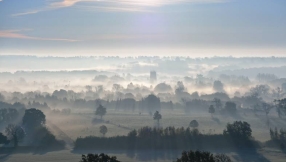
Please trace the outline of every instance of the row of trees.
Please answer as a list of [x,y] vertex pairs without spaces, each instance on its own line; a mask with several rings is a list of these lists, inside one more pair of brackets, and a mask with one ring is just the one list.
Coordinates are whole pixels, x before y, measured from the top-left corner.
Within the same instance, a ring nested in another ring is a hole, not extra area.
[[16,109],[14,108],[7,108],[9,109],[4,108],[2,109],[0,109],[0,122],[1,124],[5,124],[13,122],[18,118],[20,114],[19,113],[22,113],[23,110],[20,110],[20,112]]
[[280,129],[279,132],[277,128],[273,129],[270,128],[270,133],[271,141],[268,141],[268,143],[271,143],[275,145],[279,145],[277,146],[280,147],[284,152],[286,148],[286,130],[284,129]]
[[[42,110],[48,110],[50,105],[54,107],[60,106],[73,108],[74,107],[85,107],[94,108],[94,105],[102,104],[109,108],[114,108],[117,110],[125,110],[130,111],[139,110],[139,112],[151,112],[152,114],[156,111],[160,111],[161,108],[168,109],[173,109],[173,107],[184,107],[186,112],[189,112],[195,110],[207,111],[210,105],[213,105],[213,109],[209,111],[211,113],[222,110],[221,112],[227,114],[235,114],[237,106],[243,108],[250,108],[256,111],[264,111],[267,115],[272,108],[277,107],[278,116],[282,117],[286,114],[285,103],[285,99],[280,99],[275,101],[275,104],[266,103],[258,95],[266,93],[263,86],[259,86],[252,89],[250,94],[246,96],[239,97],[235,97],[231,99],[224,93],[217,93],[209,95],[208,99],[189,99],[182,96],[183,100],[183,106],[181,103],[165,102],[161,101],[159,97],[157,97],[161,95],[157,95],[152,94],[138,101],[132,98],[120,99],[113,101],[97,99],[98,100],[83,100],[85,99],[69,100],[65,99],[59,100],[48,95],[44,96],[40,95],[36,95],[32,103],[26,98],[23,99],[23,102],[28,102],[28,106],[31,105],[35,105]],[[183,93],[185,89],[183,85],[178,85],[178,94]],[[17,104],[16,103],[12,105],[7,104],[2,107],[6,108],[11,106],[15,107],[15,106],[19,107],[20,106],[25,107],[25,105]],[[0,102],[0,109],[3,102]]]
[[278,115],[281,119],[281,117],[286,115],[286,98],[279,100],[275,100],[274,103],[275,101],[275,105],[277,108]]
[[[272,105],[265,102],[262,102],[253,106],[253,110],[256,111],[264,111],[266,115],[267,116],[272,108],[276,107],[279,117],[286,115],[286,98],[279,100],[275,100],[275,105]],[[212,114],[217,110],[219,110],[222,114],[226,114],[235,115],[237,111],[237,106],[235,102],[228,101],[226,102],[224,108],[221,100],[217,98],[214,98],[213,103],[213,104],[209,106],[208,112]],[[155,111],[155,113],[159,112],[161,108],[160,99],[158,98],[154,95],[149,95],[147,98],[141,101],[141,104],[145,105],[149,109],[143,108],[144,109],[151,113]],[[197,108],[201,109],[207,106],[208,104],[209,103],[203,100],[192,100],[190,101],[186,101],[185,104],[186,106],[185,111],[189,113],[191,109],[195,109]],[[104,107],[100,104],[96,111],[96,115],[98,115],[102,118],[106,113],[106,108]],[[135,101],[130,103],[134,109],[133,105],[134,106],[135,105]],[[127,102],[125,104],[129,105],[127,103]]]
[[75,149],[119,149],[121,150],[128,149],[132,150],[137,149],[186,149],[191,148],[195,149],[206,148],[213,148],[217,147],[224,148],[234,148],[239,146],[244,147],[251,147],[253,143],[251,135],[252,131],[249,124],[246,122],[237,121],[227,125],[226,129],[224,130],[223,134],[201,134],[197,129],[168,127],[163,129],[164,128],[158,128],[144,127],[138,130],[134,130],[130,132],[127,136],[120,136],[104,138],[102,137],[89,136],[84,138],[78,138],[75,142]]
[[[221,100],[220,100],[216,98],[212,101],[215,104],[211,104],[208,108],[208,112],[212,115],[217,111],[223,114],[234,115],[236,114],[237,108],[236,103],[229,101],[225,102],[225,106],[223,108]],[[201,100],[192,100],[187,102],[186,101],[186,105],[185,112],[190,112],[192,108],[193,109],[196,110],[203,109],[208,106],[209,102],[208,102]]]

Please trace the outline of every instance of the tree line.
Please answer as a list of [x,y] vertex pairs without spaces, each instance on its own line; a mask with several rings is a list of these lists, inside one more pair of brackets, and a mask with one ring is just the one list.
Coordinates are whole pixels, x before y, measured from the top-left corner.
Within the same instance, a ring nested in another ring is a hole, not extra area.
[[225,130],[224,130],[223,134],[204,134],[200,133],[198,129],[184,128],[185,127],[177,128],[174,127],[160,128],[142,127],[141,129],[137,130],[130,131],[127,136],[123,136],[109,137],[108,138],[91,136],[77,138],[75,142],[75,149],[88,149],[125,150],[133,150],[152,149],[156,150],[165,149],[200,149],[207,148],[212,149],[219,148],[255,147],[256,143],[253,139],[251,135],[252,131],[249,124],[246,122],[237,121],[227,125]]

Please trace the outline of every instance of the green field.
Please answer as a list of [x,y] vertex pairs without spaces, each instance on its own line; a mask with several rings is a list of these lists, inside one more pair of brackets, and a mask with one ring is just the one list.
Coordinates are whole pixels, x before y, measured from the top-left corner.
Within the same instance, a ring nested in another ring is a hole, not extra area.
[[[3,160],[9,162],[15,162],[22,161],[20,162],[46,161],[69,162],[75,162],[79,161],[82,153],[94,152],[99,153],[102,151],[84,151],[76,153],[72,151],[73,146],[73,142],[77,137],[94,136],[102,136],[99,131],[99,127],[104,124],[108,127],[107,137],[121,135],[127,135],[130,130],[134,129],[138,129],[144,126],[148,126],[152,127],[157,125],[156,121],[147,113],[139,115],[139,112],[126,112],[122,111],[108,110],[108,113],[103,118],[105,123],[94,123],[92,122],[95,117],[93,110],[85,109],[79,113],[75,112],[68,116],[57,116],[47,115],[47,126],[57,137],[59,139],[66,141],[67,145],[67,149],[65,150],[36,154],[38,153],[29,153],[28,155],[23,153],[13,153],[2,159]],[[199,130],[205,134],[211,133],[212,134],[221,134],[225,128],[226,124],[238,120],[247,121],[251,125],[253,137],[257,140],[263,142],[270,140],[269,129],[266,123],[266,116],[262,114],[259,115],[251,114],[244,115],[244,113],[239,114],[239,117],[226,117],[218,114],[214,114],[215,121],[208,113],[196,113],[186,114],[181,110],[169,110],[167,111],[162,111],[162,119],[160,122],[160,126],[165,127],[169,126],[180,127],[188,127],[190,121],[196,119],[199,123]],[[260,155],[263,157],[270,161],[284,161],[286,157],[281,151],[268,148],[261,148],[256,155],[247,154],[227,153],[235,161],[242,161],[240,157],[248,157]],[[139,155],[129,156],[123,151],[121,152],[111,152],[110,155],[116,155],[120,161],[143,161],[139,158]],[[285,121],[279,119],[275,116],[269,116],[270,122],[270,126],[274,127],[282,128],[286,125]],[[181,150],[178,151],[171,159],[159,157],[158,156],[157,161],[173,161],[180,154]],[[220,150],[209,150],[216,152]]]

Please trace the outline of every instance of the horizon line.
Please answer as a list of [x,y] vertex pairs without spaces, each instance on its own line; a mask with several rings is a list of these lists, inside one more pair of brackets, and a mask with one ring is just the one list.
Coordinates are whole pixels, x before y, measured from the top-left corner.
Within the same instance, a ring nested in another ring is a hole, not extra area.
[[169,57],[174,58],[178,57],[183,58],[286,58],[286,54],[285,56],[277,56],[273,55],[265,56],[237,56],[229,55],[221,56],[217,55],[211,56],[199,56],[181,55],[176,55],[178,56],[172,55],[135,55],[137,56],[131,55],[96,55],[98,56],[92,55],[69,55],[65,56],[47,55],[25,55],[15,54],[1,55],[0,53],[0,57],[14,56],[17,57],[29,57],[46,58],[50,57],[57,58],[73,58],[77,57],[84,58],[95,57],[93,58],[100,57],[106,57],[104,58],[113,57],[126,58],[149,57],[155,57],[164,58]]

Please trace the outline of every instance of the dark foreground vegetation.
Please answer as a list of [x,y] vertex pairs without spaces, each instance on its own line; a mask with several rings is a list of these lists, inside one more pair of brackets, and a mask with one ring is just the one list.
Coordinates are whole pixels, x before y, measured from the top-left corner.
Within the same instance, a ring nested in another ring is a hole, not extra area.
[[258,147],[258,143],[254,141],[251,135],[252,131],[249,124],[245,122],[237,121],[232,124],[228,124],[226,128],[222,134],[203,134],[198,131],[198,129],[168,127],[164,129],[162,128],[158,128],[144,127],[136,131],[136,130],[131,131],[127,136],[124,136],[108,137],[109,138],[90,136],[82,138],[78,138],[75,142],[75,149],[92,149],[115,150],[142,150],[149,149],[158,150],[165,149],[169,150],[184,149],[210,149],[225,148],[229,149],[244,148],[253,148]]
[[106,154],[102,153],[100,154],[92,154],[82,155],[82,160],[79,162],[121,162],[119,161],[118,161],[116,156],[113,156],[111,157]]
[[46,125],[46,117],[42,111],[34,108],[24,110],[23,115],[18,122],[15,122],[13,118],[19,118],[19,114],[22,112],[19,112],[15,109],[7,109],[9,110],[2,109],[2,113],[7,114],[6,118],[2,118],[3,122],[6,123],[5,134],[0,133],[0,144],[4,144],[8,147],[0,148],[3,152],[11,150],[11,146],[14,149],[19,147],[19,143],[25,147],[25,148],[30,150],[35,149],[62,149],[66,146],[64,141],[57,140],[55,136],[47,129]]
[[[231,162],[231,160],[227,155],[223,154],[217,154],[215,155],[209,152],[203,151],[195,151],[189,150],[191,151],[183,151],[180,158],[173,162]],[[118,161],[116,156],[113,156],[111,157],[106,154],[102,153],[100,154],[92,154],[82,155],[82,158],[80,162],[121,162],[119,161]]]

